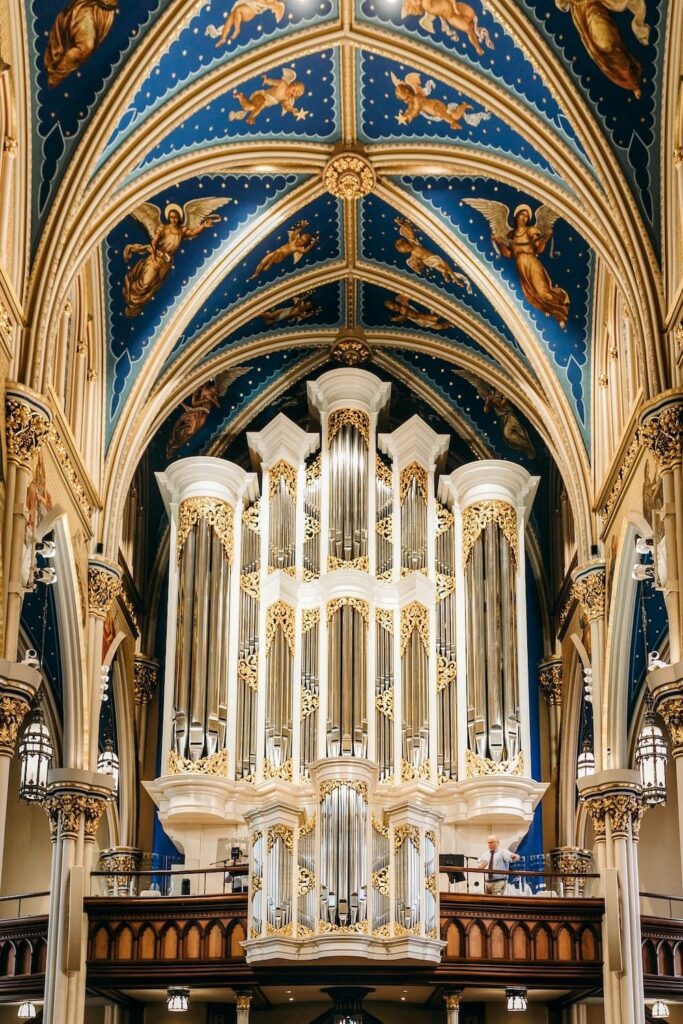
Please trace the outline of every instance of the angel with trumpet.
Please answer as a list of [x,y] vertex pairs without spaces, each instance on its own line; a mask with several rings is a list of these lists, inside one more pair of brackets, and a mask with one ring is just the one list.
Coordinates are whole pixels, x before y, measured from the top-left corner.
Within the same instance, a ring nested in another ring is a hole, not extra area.
[[172,267],[174,258],[184,240],[194,238],[222,219],[214,210],[232,200],[226,197],[208,197],[188,201],[182,206],[171,202],[166,206],[163,216],[159,207],[151,203],[144,203],[132,211],[132,215],[145,230],[149,238],[149,244],[129,244],[125,246],[123,256],[127,263],[134,254],[144,257],[131,265],[126,273],[123,286],[123,294],[126,306],[125,315],[129,318],[137,317],[145,306],[158,291]]
[[539,257],[553,237],[553,227],[560,215],[545,203],[538,207],[534,216],[530,206],[526,204],[518,205],[512,214],[513,224],[509,223],[510,209],[505,203],[488,199],[467,198],[462,201],[482,213],[489,222],[493,242],[500,255],[513,260],[524,296],[533,307],[556,320],[563,329],[566,325],[569,314],[570,299],[566,290],[553,284],[549,274]]

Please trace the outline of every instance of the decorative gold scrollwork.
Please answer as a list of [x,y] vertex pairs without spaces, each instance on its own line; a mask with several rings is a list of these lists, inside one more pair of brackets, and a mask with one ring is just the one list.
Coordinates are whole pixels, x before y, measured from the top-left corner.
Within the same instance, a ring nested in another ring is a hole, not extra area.
[[309,485],[319,478],[321,474],[321,459],[319,454],[311,463],[306,466],[305,479],[306,477],[306,484]]
[[267,654],[272,645],[277,629],[281,629],[291,655],[294,656],[295,646],[295,612],[291,606],[282,601],[278,601],[267,608],[265,645]]
[[394,829],[394,851],[398,852],[401,848],[406,840],[410,841],[417,852],[420,852],[420,834],[417,826],[409,824],[401,824]]
[[344,606],[349,606],[357,610],[367,624],[369,621],[369,606],[368,601],[353,597],[338,597],[327,603],[327,622],[329,623],[340,608]]
[[237,668],[238,676],[252,691],[256,692],[258,688],[258,653],[254,653],[238,658]]
[[572,595],[581,605],[586,617],[589,622],[604,615],[605,611],[605,599],[606,577],[604,566],[598,566],[594,570],[581,575],[574,579],[572,590]]
[[267,833],[267,848],[269,853],[280,839],[288,851],[293,851],[294,843],[294,832],[292,827],[281,823],[269,827]]
[[280,779],[287,782],[291,782],[293,777],[293,765],[292,758],[289,758],[279,766],[274,765],[269,759],[265,758],[263,762],[263,776],[265,780]]
[[430,637],[428,608],[418,602],[413,602],[401,609],[400,630],[400,655],[404,655],[412,633],[417,630],[425,651],[429,654]]
[[389,867],[384,867],[376,871],[374,871],[371,876],[371,885],[373,889],[382,895],[386,896],[390,895],[389,874]]
[[280,488],[280,481],[284,480],[287,491],[292,500],[296,502],[297,488],[297,473],[296,469],[284,460],[280,460],[268,469],[269,477],[269,496],[271,501],[278,492]]
[[99,562],[91,561],[88,567],[88,607],[91,614],[99,618],[105,619],[110,610],[112,605],[121,592],[122,584],[119,567],[113,565],[107,566]]
[[454,526],[454,517],[453,513],[437,501],[435,504],[437,525],[436,535],[439,536]]
[[337,779],[333,780],[325,780],[320,784],[319,791],[320,800],[322,800],[337,789],[341,787],[345,787],[350,789],[357,793],[363,799],[367,802],[368,796],[368,788],[367,783],[358,780],[348,779]]
[[392,609],[376,608],[375,613],[377,625],[392,635],[394,631],[394,613]]
[[258,570],[253,572],[240,574],[240,587],[242,591],[253,598],[258,601],[260,594],[260,574]]
[[319,519],[309,515],[305,515],[304,520],[304,540],[307,541],[312,539],[320,533],[321,525]]
[[311,609],[303,609],[302,614],[302,633],[307,633],[320,623],[320,612],[319,608],[313,608]]
[[227,501],[212,497],[201,496],[187,498],[180,503],[178,514],[177,548],[176,555],[179,562],[184,544],[194,526],[203,518],[212,528],[219,539],[224,550],[228,564],[232,565],[233,508]]
[[25,468],[31,468],[48,434],[50,422],[46,414],[40,411],[28,402],[8,395],[6,399],[6,424],[7,454],[9,460]]
[[391,487],[393,481],[391,468],[377,455],[376,458],[376,478],[389,487]]
[[369,444],[369,429],[370,423],[369,416],[365,413],[359,410],[353,409],[338,409],[331,413],[328,420],[328,448],[330,447],[336,434],[346,425],[350,425],[356,429],[361,435],[368,446]]
[[437,601],[442,601],[455,591],[456,582],[454,577],[445,574],[437,573],[436,576],[436,597]]
[[389,833],[389,829],[380,819],[373,815],[372,818],[372,827],[375,832],[379,835],[384,837],[388,837]]
[[394,689],[391,687],[384,690],[380,693],[376,695],[375,702],[376,709],[389,720],[393,720],[394,716]]
[[316,814],[313,814],[311,818],[306,820],[303,824],[299,826],[299,838],[303,838],[307,836],[315,829],[317,818]]
[[376,533],[386,539],[391,540],[393,535],[393,515],[389,515],[377,521],[375,527]]
[[429,782],[431,779],[431,761],[428,759],[419,765],[415,765],[402,758],[401,763],[401,781],[406,782],[416,779]]
[[474,545],[483,531],[490,524],[495,522],[509,543],[516,565],[519,559],[517,530],[518,526],[516,509],[508,503],[498,500],[486,500],[473,504],[463,511],[463,558],[466,566]]
[[319,696],[311,690],[305,687],[301,687],[301,717],[305,719],[319,709]]
[[414,480],[423,502],[426,506],[428,499],[428,474],[426,470],[416,462],[412,462],[401,470],[400,475],[400,503],[403,504]]
[[243,510],[242,515],[242,524],[256,534],[260,534],[260,497],[248,507]]
[[328,571],[330,572],[342,569],[357,569],[364,572],[369,572],[369,558],[365,554],[351,560],[344,560],[335,556],[328,556]]
[[300,865],[298,867],[297,896],[304,896],[314,889],[316,882],[316,875],[308,869]]
[[174,751],[169,751],[168,762],[168,774],[194,773],[201,773],[206,775],[223,777],[227,776],[227,761],[228,753],[225,749],[196,760],[185,757]]
[[470,778],[482,776],[497,775],[510,775],[519,776],[524,774],[524,758],[523,751],[519,751],[515,758],[506,761],[496,762],[491,759],[483,757],[470,750],[465,750],[466,777]]
[[437,658],[437,691],[442,692],[450,685],[455,682],[457,675],[457,667],[455,661],[451,661],[442,655]]

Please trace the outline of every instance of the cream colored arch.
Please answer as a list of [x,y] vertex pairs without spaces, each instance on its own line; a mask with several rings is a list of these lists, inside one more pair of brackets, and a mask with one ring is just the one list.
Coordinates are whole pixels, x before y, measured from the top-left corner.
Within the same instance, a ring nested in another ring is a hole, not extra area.
[[[25,7],[21,0],[10,0],[0,8],[0,25],[4,46],[3,57],[10,67],[0,80],[5,121],[3,131],[3,161],[8,160],[10,173],[2,175],[2,194],[0,212],[3,219],[1,229],[4,235],[11,229],[11,249],[6,246],[4,265],[9,274],[13,302],[20,310],[24,307],[29,277],[29,244],[31,220],[31,205],[29,188],[32,147],[29,51]],[[11,149],[6,145],[6,141],[16,143]]]
[[563,689],[558,782],[558,837],[560,845],[573,845],[581,841],[576,837],[577,799],[576,795],[577,755],[580,733],[583,695],[583,671],[584,665],[576,647],[572,646],[563,657]]
[[[668,216],[662,218],[663,242],[663,264],[665,276],[665,322],[673,326],[674,318],[683,316],[683,77],[683,8],[681,4],[673,3],[668,6],[668,23],[666,29],[666,51],[664,61],[663,99],[661,113],[662,140],[661,145],[662,195],[663,210],[668,211]],[[672,374],[662,387],[671,387],[676,383]]]

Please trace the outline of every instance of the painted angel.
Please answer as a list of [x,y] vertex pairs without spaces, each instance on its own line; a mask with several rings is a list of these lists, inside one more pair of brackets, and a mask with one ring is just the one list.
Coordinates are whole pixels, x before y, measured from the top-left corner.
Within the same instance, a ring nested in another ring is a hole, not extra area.
[[539,258],[552,238],[554,225],[559,216],[552,208],[544,204],[537,208],[535,215],[535,223],[531,224],[534,214],[527,204],[520,204],[513,212],[513,226],[509,222],[510,209],[504,203],[487,199],[467,198],[462,201],[482,213],[488,221],[491,229],[493,243],[501,255],[514,261],[519,280],[526,300],[535,308],[556,320],[564,329],[569,315],[570,299],[568,293],[562,288],[553,284],[547,271]]
[[212,25],[207,26],[205,34],[211,38],[215,38],[217,47],[224,45],[230,40],[236,39],[239,35],[243,24],[267,12],[274,13],[277,23],[283,19],[286,9],[285,3],[280,0],[236,0],[230,13],[227,17],[222,28]]
[[402,19],[411,16],[420,16],[420,24],[424,30],[432,34],[435,30],[434,23],[438,20],[442,31],[451,38],[456,39],[461,31],[465,34],[479,56],[484,54],[483,44],[491,50],[495,47],[487,29],[479,25],[478,16],[472,6],[458,0],[403,0],[401,15]]
[[526,429],[514,411],[508,398],[499,390],[478,376],[463,369],[458,369],[457,376],[469,382],[476,390],[483,403],[483,410],[485,414],[493,413],[497,417],[503,438],[508,447],[515,451],[519,451],[530,459],[536,459],[537,453]]
[[110,32],[119,9],[119,0],[72,0],[57,15],[51,27],[44,55],[44,62],[50,87],[55,87],[74,71],[80,68],[93,54]]
[[418,274],[425,275],[429,268],[439,273],[444,281],[454,283],[470,292],[472,291],[470,282],[466,275],[456,272],[451,266],[446,259],[424,246],[418,238],[414,227],[408,220],[398,217],[394,219],[400,236],[395,242],[395,248],[399,253],[407,255],[406,265]]
[[305,87],[303,83],[297,80],[296,71],[292,68],[283,68],[281,79],[273,79],[263,74],[262,79],[264,88],[257,89],[248,96],[238,90],[233,91],[233,95],[239,102],[241,110],[229,112],[229,121],[246,120],[246,124],[253,125],[259,114],[266,108],[280,106],[282,114],[288,113],[293,115],[296,120],[303,120],[308,116],[308,112],[302,108],[297,108],[296,103],[304,95]]
[[319,234],[309,232],[304,229],[308,226],[308,221],[302,220],[294,224],[287,232],[288,241],[266,254],[260,261],[250,279],[255,279],[273,266],[282,262],[291,255],[295,265],[319,242]]
[[220,221],[221,217],[213,211],[231,201],[228,197],[208,197],[189,201],[182,207],[172,202],[166,206],[163,222],[161,211],[155,204],[144,203],[132,211],[132,215],[144,228],[150,239],[149,244],[127,244],[124,250],[124,259],[127,263],[134,254],[143,256],[126,271],[123,288],[123,293],[126,306],[125,314],[129,319],[137,316],[158,291],[173,265],[174,257],[184,240],[194,238],[202,232]]
[[646,14],[645,0],[556,0],[556,5],[562,12],[569,12],[575,27],[588,54],[597,66],[614,85],[632,92],[639,99],[641,95],[642,66],[626,47],[621,32],[612,12],[628,12],[632,15],[631,29],[636,39],[643,45],[648,45],[651,27],[645,22]]
[[431,310],[423,311],[412,305],[408,296],[402,293],[396,293],[394,298],[385,300],[385,307],[393,314],[390,318],[391,322],[401,324],[411,322],[423,328],[441,331],[454,325]]
[[462,126],[461,121],[476,127],[482,121],[490,118],[490,112],[465,113],[473,110],[472,105],[466,102],[446,104],[444,101],[430,97],[436,83],[429,78],[422,87],[420,74],[416,72],[407,73],[402,80],[392,70],[391,78],[395,91],[396,98],[402,101],[406,106],[405,110],[399,112],[396,118],[399,124],[405,125],[409,124],[421,115],[432,121],[444,121],[455,130],[460,130]]
[[264,311],[262,317],[268,326],[273,326],[290,321],[299,322],[310,318],[320,313],[320,307],[315,307],[308,297],[313,292],[309,291],[293,296],[290,302],[285,306]]
[[168,441],[166,454],[168,458],[174,457],[178,450],[187,444],[204,425],[212,409],[220,407],[220,402],[233,382],[250,371],[252,367],[237,366],[218,374],[213,378],[200,385],[191,395],[188,403],[181,403],[182,412],[175,423]]

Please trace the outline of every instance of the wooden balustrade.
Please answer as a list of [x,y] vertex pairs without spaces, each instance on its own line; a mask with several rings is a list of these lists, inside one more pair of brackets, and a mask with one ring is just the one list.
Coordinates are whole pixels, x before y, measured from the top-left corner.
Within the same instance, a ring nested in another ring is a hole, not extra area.
[[680,994],[683,990],[683,920],[645,916],[641,916],[642,952],[643,975],[646,994]]
[[14,995],[21,997],[39,996],[43,993],[47,948],[47,938],[48,920],[47,915],[35,916],[0,920],[0,995]]

